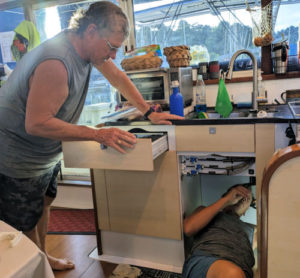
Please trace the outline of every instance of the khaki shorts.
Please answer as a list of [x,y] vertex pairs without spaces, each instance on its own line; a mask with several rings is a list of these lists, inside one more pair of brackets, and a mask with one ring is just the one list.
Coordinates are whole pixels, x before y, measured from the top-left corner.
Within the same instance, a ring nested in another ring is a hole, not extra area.
[[57,182],[56,178],[60,168],[60,161],[54,168],[47,173],[41,176],[30,178],[19,179],[10,177],[0,174],[0,219],[20,231],[30,231],[35,227],[43,213],[44,199],[45,195],[52,198],[56,198],[57,186]]

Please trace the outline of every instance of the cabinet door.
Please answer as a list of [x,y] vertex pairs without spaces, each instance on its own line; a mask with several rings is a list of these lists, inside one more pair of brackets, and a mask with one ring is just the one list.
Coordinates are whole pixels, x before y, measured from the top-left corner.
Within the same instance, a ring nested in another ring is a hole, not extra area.
[[106,185],[105,174],[105,170],[97,169],[93,169],[92,172],[93,194],[94,206],[96,210],[96,214],[98,223],[97,222],[98,226],[97,229],[106,230],[110,230],[109,214],[108,209],[107,190]]
[[170,151],[157,158],[154,162],[154,172],[105,170],[106,178],[109,218],[111,231],[174,239],[180,240],[182,236],[181,231],[181,220],[179,190],[178,167],[176,152]]
[[255,149],[254,144],[254,136],[255,138],[254,125],[215,125],[213,126],[209,125],[187,126],[176,126],[175,130],[176,134],[176,151],[185,151],[222,152],[254,152]]

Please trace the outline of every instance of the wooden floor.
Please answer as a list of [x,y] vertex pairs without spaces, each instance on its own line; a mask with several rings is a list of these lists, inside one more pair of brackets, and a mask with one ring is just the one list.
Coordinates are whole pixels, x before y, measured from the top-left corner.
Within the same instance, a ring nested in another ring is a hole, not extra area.
[[[93,251],[96,246],[96,236],[92,235],[47,235],[47,249],[49,254],[56,257],[63,258],[67,258],[72,260],[76,265],[75,269],[67,271],[55,271],[54,273],[56,278],[106,278],[110,276],[116,265],[114,264],[103,262],[89,258],[89,254]],[[257,272],[255,273],[254,278],[259,277]]]
[[116,266],[115,264],[108,263],[95,260],[88,257],[91,252],[93,251],[96,246],[96,235],[47,235],[47,249],[49,254],[55,257],[71,259],[76,265],[75,269],[67,271],[55,271],[54,273],[56,278],[104,278],[109,277],[112,272]]

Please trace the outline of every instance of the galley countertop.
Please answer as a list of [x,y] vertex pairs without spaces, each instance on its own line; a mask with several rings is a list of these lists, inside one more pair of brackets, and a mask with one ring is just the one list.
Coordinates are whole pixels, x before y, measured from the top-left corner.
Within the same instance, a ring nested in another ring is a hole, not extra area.
[[[185,120],[172,120],[173,125],[216,125],[245,124],[268,123],[300,123],[300,117],[294,117],[290,110],[288,105],[265,105],[259,107],[259,112],[252,112],[247,109],[234,109],[230,116],[227,118],[223,118],[217,113],[212,109],[208,109],[207,114],[209,118],[203,119],[197,118],[197,113],[191,112],[185,116]],[[148,121],[142,120],[136,120],[130,121],[122,119],[115,121],[109,121],[109,118],[105,125],[109,126],[136,125],[148,125],[152,124]]]

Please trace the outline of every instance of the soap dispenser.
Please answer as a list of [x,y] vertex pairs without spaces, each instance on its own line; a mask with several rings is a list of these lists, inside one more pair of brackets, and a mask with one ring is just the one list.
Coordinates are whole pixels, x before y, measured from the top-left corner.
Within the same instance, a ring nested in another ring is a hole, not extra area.
[[258,91],[257,102],[262,103],[266,103],[268,101],[267,98],[267,93],[265,89],[262,81],[262,77],[261,74],[259,74],[258,79]]

